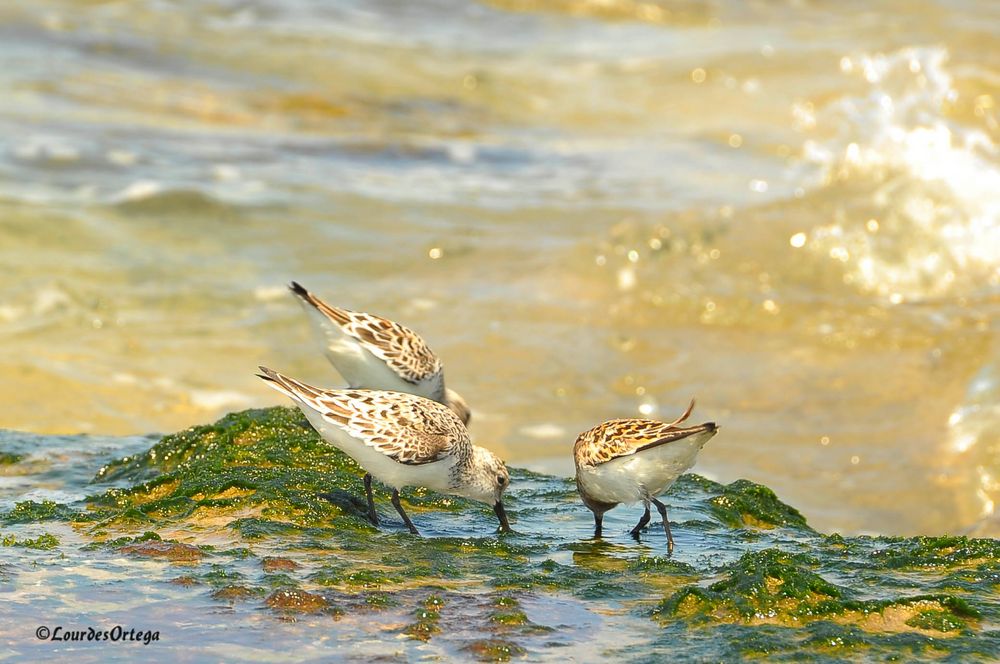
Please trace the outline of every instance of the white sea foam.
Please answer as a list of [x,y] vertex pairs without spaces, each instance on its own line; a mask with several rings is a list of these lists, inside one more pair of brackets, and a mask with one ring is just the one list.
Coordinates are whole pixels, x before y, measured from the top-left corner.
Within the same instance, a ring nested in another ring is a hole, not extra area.
[[164,188],[162,184],[158,182],[146,180],[141,180],[131,184],[113,197],[114,202],[124,202],[145,200],[162,192]]
[[68,294],[54,286],[50,286],[42,289],[36,294],[32,312],[36,315],[43,315],[70,304],[72,300]]

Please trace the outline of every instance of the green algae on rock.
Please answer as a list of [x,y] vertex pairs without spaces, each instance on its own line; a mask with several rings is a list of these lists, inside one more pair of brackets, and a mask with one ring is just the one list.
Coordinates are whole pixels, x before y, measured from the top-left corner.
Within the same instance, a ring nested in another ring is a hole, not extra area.
[[[121,479],[141,480],[140,484],[128,489],[113,489],[92,498],[91,505],[111,519],[131,507],[143,514],[172,519],[190,517],[200,510],[206,512],[230,510],[235,507],[248,508],[262,522],[292,523],[304,527],[328,524],[334,516],[354,516],[357,527],[365,527],[363,504],[350,498],[360,486],[357,465],[343,454],[331,454],[329,446],[315,435],[298,412],[290,409],[277,408],[231,414],[214,425],[197,427],[166,437],[143,454],[123,459],[101,469],[94,481]],[[344,496],[332,502],[317,495],[338,488]]]
[[77,519],[81,517],[80,513],[65,505],[46,500],[41,502],[27,501],[18,502],[12,509],[0,514],[0,522],[8,524],[29,523],[38,523],[51,520],[64,521]]
[[523,648],[515,643],[499,639],[484,639],[474,641],[463,648],[464,651],[470,654],[479,661],[498,662],[504,662],[516,657],[522,657],[526,652]]
[[404,628],[403,633],[412,638],[427,642],[432,636],[440,631],[439,623],[441,611],[445,604],[444,600],[436,594],[432,594],[422,601],[419,607],[414,613],[415,621]]
[[50,550],[59,546],[59,541],[55,536],[49,533],[46,533],[34,539],[27,538],[23,539],[19,539],[12,535],[4,536],[0,536],[0,543],[3,546],[10,546],[44,550]]
[[0,466],[8,465],[12,465],[17,463],[24,459],[24,455],[4,451],[0,451]]
[[659,618],[679,616],[700,621],[799,624],[813,620],[839,619],[857,624],[878,621],[880,631],[899,631],[901,619],[906,626],[945,632],[970,625],[980,614],[961,598],[954,595],[913,595],[881,600],[861,599],[860,593],[836,586],[814,572],[820,560],[805,554],[787,554],[773,548],[746,554],[725,569],[727,577],[706,587],[688,586],[662,602],[652,613]]
[[731,527],[740,527],[746,525],[761,527],[786,527],[812,531],[805,519],[798,511],[778,500],[773,491],[766,487],[746,480],[738,480],[726,486],[715,485],[710,488],[721,492],[709,500],[713,516]]
[[213,599],[232,602],[239,601],[245,601],[266,595],[266,591],[262,588],[250,587],[238,584],[231,584],[222,587],[214,591],[211,595]]
[[[515,533],[498,535],[489,507],[419,489],[403,491],[403,498],[427,537],[409,535],[390,511],[386,488],[375,487],[383,524],[378,530],[366,520],[361,468],[318,438],[297,410],[276,408],[233,413],[216,423],[165,437],[148,450],[104,465],[86,501],[69,505],[24,500],[0,516],[10,529],[29,529],[37,522],[68,530],[84,540],[73,555],[113,557],[135,574],[126,586],[150,575],[150,566],[162,566],[158,584],[193,602],[182,612],[188,616],[206,601],[225,604],[238,617],[324,626],[367,639],[375,628],[405,652],[487,660],[614,657],[652,661],[672,656],[714,660],[750,657],[840,659],[948,657],[988,661],[1000,645],[1000,604],[994,596],[1000,580],[1000,542],[959,537],[917,538],[825,536],[815,532],[801,515],[763,486],[744,480],[723,485],[692,474],[681,477],[668,495],[678,547],[670,558],[656,522],[638,543],[626,536],[635,516],[622,509],[608,514],[605,539],[592,540],[589,513],[580,506],[571,481],[516,469],[507,500]],[[72,553],[60,531],[54,550]],[[19,530],[14,542],[29,541],[38,533]]]

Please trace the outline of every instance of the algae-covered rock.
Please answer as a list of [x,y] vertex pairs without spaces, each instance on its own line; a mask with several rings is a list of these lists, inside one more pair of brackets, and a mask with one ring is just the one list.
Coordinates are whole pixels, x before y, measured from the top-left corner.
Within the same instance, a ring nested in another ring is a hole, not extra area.
[[239,601],[246,601],[264,594],[263,590],[258,588],[253,588],[238,584],[230,584],[216,590],[212,594],[213,599],[232,602]]
[[[658,519],[635,542],[627,534],[641,510],[622,506],[605,516],[605,539],[593,540],[591,515],[579,502],[572,481],[515,469],[506,501],[515,533],[500,535],[490,507],[420,489],[403,491],[403,502],[424,536],[410,535],[389,505],[389,491],[376,484],[376,501],[383,525],[377,529],[366,520],[361,468],[320,439],[295,409],[274,408],[233,413],[218,422],[165,437],[148,450],[106,463],[95,476],[88,500],[73,504],[22,501],[0,515],[10,529],[63,528],[50,549],[34,553],[107,556],[135,574],[117,583],[149,583],[152,566],[162,567],[154,588],[168,588],[173,602],[191,601],[181,613],[188,623],[193,610],[208,624],[219,615],[205,610],[206,602],[240,621],[270,620],[275,631],[294,620],[302,630],[274,640],[285,650],[295,638],[321,642],[307,629],[320,629],[372,645],[372,634],[383,634],[387,657],[504,660],[524,656],[532,660],[618,658],[633,660],[844,659],[931,659],[992,660],[999,649],[1000,542],[960,537],[845,537],[815,533],[802,515],[764,486],[743,480],[723,485],[692,474],[681,477],[667,496],[677,548],[669,557]],[[10,550],[23,551],[39,532],[18,531]],[[71,549],[64,530],[83,540]]]
[[498,662],[508,661],[515,657],[519,657],[525,654],[525,650],[520,646],[515,643],[499,639],[485,639],[473,641],[462,649],[479,661]]
[[441,615],[441,611],[445,604],[444,600],[437,595],[431,595],[421,602],[414,614],[415,621],[403,628],[403,633],[412,638],[427,642],[435,634],[441,631],[439,624]]
[[726,577],[706,587],[688,586],[663,601],[652,613],[660,619],[680,617],[702,623],[739,622],[751,624],[801,625],[816,620],[834,620],[869,627],[874,631],[884,632],[907,631],[907,627],[943,632],[971,626],[980,613],[957,595],[906,595],[888,599],[864,599],[861,592],[832,584],[814,571],[820,566],[819,559],[805,554],[786,554],[773,548],[746,554],[725,569]]
[[747,553],[734,563],[725,568],[726,576],[705,588],[697,585],[686,586],[661,603],[653,613],[659,617],[676,615],[695,616],[715,621],[724,620],[747,620],[768,621],[780,618],[799,618],[817,613],[826,614],[841,596],[841,590],[812,571],[818,561],[804,554],[787,554],[774,549],[767,549],[762,551]]
[[775,527],[782,526],[811,531],[804,518],[797,510],[779,501],[773,491],[766,487],[746,480],[738,480],[727,486],[719,487],[720,493],[708,501],[714,516],[727,525],[737,527],[745,525],[761,527]]
[[64,521],[80,517],[79,513],[65,505],[58,504],[53,501],[23,501],[18,503],[11,509],[0,514],[0,522],[9,524],[26,523],[36,523],[53,520]]
[[329,602],[320,595],[297,589],[277,590],[266,598],[266,605],[274,610],[291,613],[317,613],[326,611],[331,608]]
[[200,582],[194,577],[189,575],[184,575],[170,580],[170,583],[183,586],[191,586],[196,585]]
[[262,568],[265,572],[288,571],[293,571],[301,568],[301,565],[290,559],[278,557],[267,557],[262,560]]
[[59,540],[52,534],[46,533],[34,538],[30,538],[18,539],[15,535],[0,536],[0,544],[5,547],[9,546],[43,550],[49,550],[54,549],[59,546]]
[[187,562],[200,560],[206,554],[197,547],[183,543],[152,540],[148,540],[124,546],[119,549],[122,553],[144,557],[161,558],[172,561],[180,561]]
[[0,451],[0,466],[11,465],[18,463],[24,459],[24,455],[14,453],[5,451]]
[[[237,529],[249,522],[264,535],[287,528],[326,527],[337,517],[353,517],[353,528],[368,528],[363,503],[355,499],[361,486],[357,465],[345,455],[331,453],[330,448],[311,430],[297,411],[280,408],[231,414],[213,425],[197,427],[166,437],[143,454],[122,459],[102,468],[94,481],[130,479],[139,481],[130,488],[113,489],[93,497],[89,504],[109,528],[134,519],[134,513],[162,521],[182,519],[211,528],[213,519],[221,518]],[[332,491],[338,492],[332,501],[319,496]],[[243,521],[227,519],[224,515],[238,513]],[[348,519],[340,519],[338,529],[346,528]]]

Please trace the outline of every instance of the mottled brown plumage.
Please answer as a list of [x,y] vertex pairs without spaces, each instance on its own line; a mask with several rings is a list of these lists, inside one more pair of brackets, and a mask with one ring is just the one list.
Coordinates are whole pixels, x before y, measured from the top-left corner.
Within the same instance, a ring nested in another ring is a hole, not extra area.
[[575,442],[574,454],[577,465],[587,467],[592,467],[622,456],[633,454],[647,447],[665,443],[683,437],[686,430],[676,426],[689,418],[696,403],[693,399],[686,410],[680,417],[669,423],[646,419],[616,419],[607,421],[581,434]]
[[361,343],[370,352],[382,360],[397,373],[400,378],[412,384],[431,379],[444,370],[441,361],[416,332],[396,322],[371,314],[352,311],[330,305],[293,281],[292,290]]
[[369,390],[320,390],[262,367],[267,379],[276,383],[297,400],[312,408],[330,422],[339,426],[350,435],[389,458],[401,464],[418,465],[439,461],[451,455],[462,461],[471,454],[472,444],[466,428],[452,411],[436,402],[406,393]]

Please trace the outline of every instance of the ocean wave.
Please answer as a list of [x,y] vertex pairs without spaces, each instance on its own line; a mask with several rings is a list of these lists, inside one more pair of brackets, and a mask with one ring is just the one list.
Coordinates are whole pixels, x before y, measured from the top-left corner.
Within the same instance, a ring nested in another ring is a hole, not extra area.
[[238,207],[213,195],[197,189],[171,189],[156,181],[136,181],[112,196],[110,200],[114,207],[129,214],[168,215],[183,214],[187,216],[195,216],[206,215],[214,217],[227,217],[236,214]]

